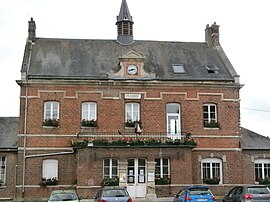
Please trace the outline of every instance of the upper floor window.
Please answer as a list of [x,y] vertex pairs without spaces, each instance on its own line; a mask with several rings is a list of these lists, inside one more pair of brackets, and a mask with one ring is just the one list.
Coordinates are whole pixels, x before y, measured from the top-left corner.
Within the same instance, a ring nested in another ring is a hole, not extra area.
[[208,180],[211,181],[217,181],[217,183],[218,185],[221,181],[222,183],[222,160],[217,158],[205,158],[207,159],[203,159],[201,163],[201,175],[202,179],[206,184]]
[[204,127],[211,128],[218,128],[217,115],[217,108],[216,104],[204,104],[203,107],[203,115]]
[[266,178],[270,178],[270,159],[257,159],[254,161],[255,173],[255,181],[259,181],[264,179]]
[[180,105],[177,103],[170,103],[166,105],[167,123],[167,129],[168,137],[169,137],[173,139],[180,139],[181,137],[181,129],[180,125],[181,121],[180,120]]
[[7,183],[6,182],[6,157],[4,156],[0,156],[0,185],[3,184]]
[[140,121],[140,107],[139,103],[126,103],[125,106],[125,122],[133,122]]
[[53,101],[49,101],[44,103],[44,118],[43,125],[46,126],[56,126],[56,128],[59,124],[58,120],[59,118],[59,102]]
[[97,118],[97,107],[96,103],[92,102],[86,102],[82,103],[82,120],[96,120]]

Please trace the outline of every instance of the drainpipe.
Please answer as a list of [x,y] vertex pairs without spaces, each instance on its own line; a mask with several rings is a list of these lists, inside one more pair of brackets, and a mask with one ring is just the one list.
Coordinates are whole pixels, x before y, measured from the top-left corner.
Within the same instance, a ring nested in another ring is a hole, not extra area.
[[28,158],[38,157],[49,156],[58,155],[62,155],[73,154],[74,152],[73,148],[72,151],[68,152],[61,152],[51,153],[39,154],[27,155],[26,154],[25,159]]
[[25,107],[24,114],[25,112],[24,117],[24,129],[23,136],[24,134],[23,146],[23,165],[22,182],[22,191],[23,197],[24,199],[25,185],[25,176],[26,160],[26,148],[27,132],[27,120],[28,104],[28,90],[27,81],[28,81],[26,78],[26,82],[25,99]]

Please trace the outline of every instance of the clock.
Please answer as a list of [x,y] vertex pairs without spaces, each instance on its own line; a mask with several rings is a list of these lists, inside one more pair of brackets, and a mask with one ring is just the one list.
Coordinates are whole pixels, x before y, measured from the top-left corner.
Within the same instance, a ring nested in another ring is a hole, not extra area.
[[133,65],[129,65],[127,69],[128,74],[133,75],[137,74],[138,69],[137,66]]

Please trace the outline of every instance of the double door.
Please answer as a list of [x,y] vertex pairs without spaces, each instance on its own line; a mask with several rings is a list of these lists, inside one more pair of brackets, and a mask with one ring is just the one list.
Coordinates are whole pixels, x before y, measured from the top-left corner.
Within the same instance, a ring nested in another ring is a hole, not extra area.
[[131,197],[145,197],[146,195],[146,181],[147,177],[146,174],[147,170],[146,165],[146,160],[142,158],[138,158],[134,159],[128,159],[127,172],[127,189]]

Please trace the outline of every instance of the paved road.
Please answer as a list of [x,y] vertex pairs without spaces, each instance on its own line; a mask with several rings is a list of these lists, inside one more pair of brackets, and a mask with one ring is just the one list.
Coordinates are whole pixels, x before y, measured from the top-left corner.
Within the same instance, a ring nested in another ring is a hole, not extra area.
[[[166,198],[158,198],[154,199],[140,198],[133,198],[133,200],[131,201],[136,202],[172,202],[173,198],[172,197],[168,197]],[[95,200],[91,199],[82,199],[84,200],[80,200],[80,202],[92,202]]]

